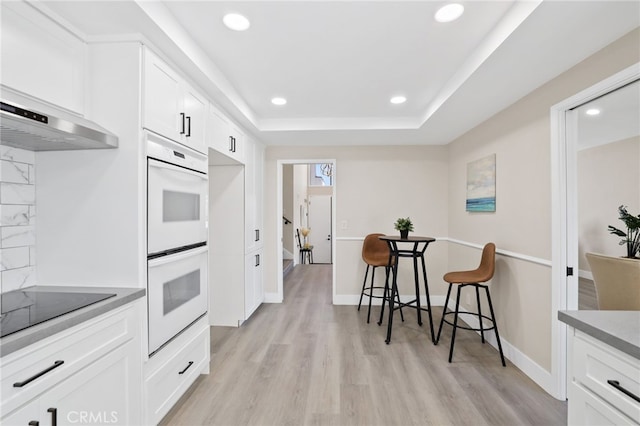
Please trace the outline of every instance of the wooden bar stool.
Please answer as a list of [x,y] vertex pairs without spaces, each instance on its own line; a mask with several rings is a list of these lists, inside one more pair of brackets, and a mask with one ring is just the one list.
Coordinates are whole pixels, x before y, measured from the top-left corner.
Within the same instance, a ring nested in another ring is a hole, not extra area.
[[[451,364],[452,360],[456,331],[457,328],[476,331],[480,331],[482,343],[485,344],[484,332],[493,329],[495,333],[501,359],[502,365],[506,367],[505,361],[502,349],[496,321],[488,286],[482,283],[489,281],[493,276],[495,269],[495,254],[496,248],[494,243],[487,243],[483,249],[481,263],[477,269],[468,271],[460,271],[450,272],[444,275],[444,280],[449,283],[449,286],[443,310],[443,313],[435,343],[437,345],[440,337],[443,325],[445,322],[453,327],[448,361]],[[477,307],[477,313],[469,312],[463,314],[478,317],[479,328],[466,327],[458,324],[459,306],[462,287],[470,286],[475,287]],[[479,288],[483,288],[486,293],[491,316],[482,315],[480,300]],[[451,312],[446,312],[451,290],[454,285],[458,285],[455,311]],[[448,315],[454,315],[454,319],[453,324],[444,318]],[[484,327],[483,319],[491,321],[491,327]]]
[[[394,261],[390,256],[390,252],[387,243],[378,238],[386,234],[374,233],[366,236],[363,243],[362,252],[362,258],[367,265],[359,302],[358,307],[359,312],[364,295],[369,297],[369,302],[367,316],[367,323],[370,323],[370,315],[372,299],[377,298],[383,299],[383,307],[384,305],[384,300],[390,292],[388,284],[389,280],[389,274]],[[385,286],[374,286],[375,270],[378,267],[384,267],[386,275]],[[372,267],[371,283],[367,287],[367,279],[370,267]],[[374,290],[383,290],[383,295],[374,295]],[[402,321],[404,321],[401,306],[399,304]],[[397,295],[398,303],[400,303],[399,295]]]

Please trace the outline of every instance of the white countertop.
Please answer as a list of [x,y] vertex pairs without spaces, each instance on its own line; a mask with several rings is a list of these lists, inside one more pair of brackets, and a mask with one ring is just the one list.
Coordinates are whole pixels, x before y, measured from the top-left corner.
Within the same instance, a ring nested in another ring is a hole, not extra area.
[[582,310],[578,311],[558,311],[558,318],[559,320],[637,359],[640,359],[640,311],[597,311]]
[[34,286],[21,290],[42,291],[97,293],[115,293],[115,296],[33,326],[4,337],[0,338],[0,357],[7,355],[50,336],[105,313],[145,296],[146,292],[145,288],[94,287],[50,286]]

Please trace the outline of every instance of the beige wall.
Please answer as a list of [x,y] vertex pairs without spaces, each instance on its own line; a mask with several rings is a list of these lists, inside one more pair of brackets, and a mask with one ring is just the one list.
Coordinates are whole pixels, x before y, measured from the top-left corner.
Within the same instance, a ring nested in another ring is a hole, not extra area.
[[[449,237],[480,244],[492,240],[500,249],[547,260],[551,259],[550,107],[608,77],[640,60],[640,29],[637,29],[544,85],[450,144],[449,181]],[[498,262],[509,267],[507,271],[499,263],[498,272],[492,281],[492,293],[502,337],[518,350],[549,372],[551,367],[551,321],[555,321],[556,313],[551,313],[551,271],[549,267],[521,260],[498,256]],[[465,213],[466,163],[496,153],[496,213]],[[454,269],[475,264],[479,256],[479,250],[464,249],[451,245],[449,253],[449,266]]]
[[626,205],[630,213],[637,215],[640,211],[640,136],[629,139],[578,151],[578,202],[579,266],[580,270],[591,271],[584,254],[588,252],[594,252],[614,256],[626,256],[626,248],[618,244],[621,238],[610,234],[606,229],[609,224],[625,231],[623,222],[618,219],[618,206]]
[[[412,216],[416,234],[453,238],[477,244],[494,241],[499,249],[546,260],[551,260],[551,227],[550,110],[551,106],[640,61],[640,29],[637,29],[541,87],[446,146],[376,147],[351,146],[303,147],[268,146],[266,153],[266,172],[265,255],[267,259],[265,280],[266,292],[277,292],[276,248],[276,160],[281,159],[336,159],[336,221],[337,225],[336,260],[337,295],[358,295],[364,273],[364,265],[360,258],[361,244],[360,238],[371,232],[395,233],[392,222],[399,216]],[[551,311],[551,267],[541,264],[499,255],[497,259],[498,270],[491,284],[498,322],[502,336],[515,349],[547,371],[551,370],[551,325],[557,314]],[[466,163],[496,153],[497,168],[496,213],[469,213],[465,212]],[[478,262],[480,250],[440,241],[428,249],[427,264],[432,295],[443,298],[447,288],[440,277],[448,270],[474,267]],[[340,223],[347,221],[348,228],[342,231]],[[400,292],[409,293],[411,289],[404,287]]]
[[[362,238],[369,233],[378,232],[394,234],[393,223],[399,217],[410,216],[414,222],[416,235],[447,236],[447,147],[417,146],[391,147],[371,146],[286,147],[268,146],[266,152],[266,202],[265,227],[267,231],[265,255],[266,259],[265,286],[266,293],[275,293],[277,289],[277,273],[275,257],[277,250],[277,238],[275,234],[276,206],[276,167],[278,159],[336,159],[336,165],[336,245],[336,295],[353,297],[357,301],[364,274],[364,264],[361,259]],[[435,243],[429,250],[427,260],[429,271],[429,278],[433,277],[432,292],[444,294],[443,285],[434,278],[443,276],[447,264],[445,243]],[[347,229],[341,229],[340,223],[347,221]],[[401,292],[409,289],[402,286]]]

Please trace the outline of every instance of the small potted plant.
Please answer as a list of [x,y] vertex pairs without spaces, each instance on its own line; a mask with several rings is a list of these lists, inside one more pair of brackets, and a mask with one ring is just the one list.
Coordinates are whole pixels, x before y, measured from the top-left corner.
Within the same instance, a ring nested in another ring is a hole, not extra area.
[[638,259],[637,256],[640,250],[640,215],[634,216],[628,212],[626,206],[621,205],[618,209],[619,213],[619,219],[623,221],[628,231],[625,232],[609,224],[608,229],[610,233],[624,238],[620,241],[620,245],[626,245],[626,249],[627,253],[626,258],[634,259]]
[[408,235],[409,232],[414,230],[413,224],[410,218],[408,217],[406,218],[398,218],[394,224],[395,229],[400,231],[400,235],[402,239],[407,239]]

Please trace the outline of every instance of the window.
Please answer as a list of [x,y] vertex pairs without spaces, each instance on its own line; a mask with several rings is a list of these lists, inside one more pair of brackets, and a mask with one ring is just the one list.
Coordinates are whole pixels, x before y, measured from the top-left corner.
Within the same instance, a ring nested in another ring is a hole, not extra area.
[[314,163],[309,165],[309,186],[333,186],[333,164],[329,163]]

